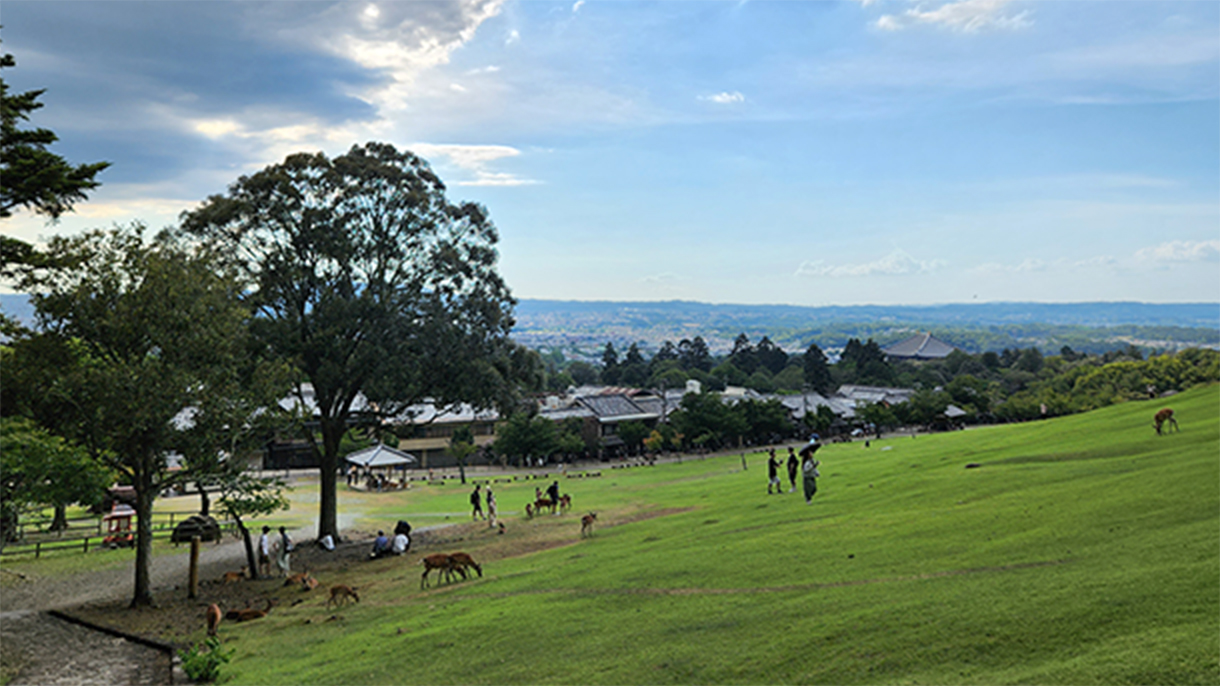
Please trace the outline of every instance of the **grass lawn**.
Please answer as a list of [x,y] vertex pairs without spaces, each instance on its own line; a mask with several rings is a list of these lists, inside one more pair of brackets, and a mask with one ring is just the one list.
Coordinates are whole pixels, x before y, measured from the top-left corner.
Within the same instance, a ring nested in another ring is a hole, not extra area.
[[[321,581],[359,586],[362,602],[334,611],[317,594],[297,605],[284,602],[262,621],[221,627],[221,637],[237,653],[223,673],[234,684],[567,683],[921,683],[1220,684],[1220,388],[1210,385],[1158,403],[1133,402],[1078,416],[931,436],[828,446],[820,452],[822,478],[812,506],[797,493],[767,496],[765,457],[754,453],[745,472],[738,455],[626,470],[603,469],[601,478],[560,480],[576,507],[570,515],[524,520],[521,510],[541,481],[495,485],[509,533],[500,537],[477,525],[453,527],[453,542],[400,559],[358,563],[330,571]],[[465,519],[468,489],[453,485],[386,494],[346,495],[340,507],[363,529],[389,528],[402,517],[418,526]],[[418,554],[464,549],[484,563],[484,578],[419,590]],[[1163,405],[1175,407],[1182,431],[1158,438],[1151,427],[1152,414]],[[581,540],[578,514],[598,512],[595,534]]]

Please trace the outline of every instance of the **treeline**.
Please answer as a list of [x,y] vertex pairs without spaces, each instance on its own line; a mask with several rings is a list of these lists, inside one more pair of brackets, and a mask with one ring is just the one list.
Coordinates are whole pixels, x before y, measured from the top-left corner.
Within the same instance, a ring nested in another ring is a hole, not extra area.
[[621,358],[611,342],[606,344],[600,367],[578,361],[564,363],[553,354],[542,355],[547,388],[558,393],[569,386],[601,383],[659,390],[684,388],[688,379],[698,380],[706,391],[721,391],[730,386],[740,386],[764,393],[790,394],[813,391],[826,395],[847,384],[916,389],[912,408],[925,405],[930,409],[907,416],[881,417],[879,423],[927,423],[950,402],[967,412],[967,421],[1008,421],[1043,416],[1042,405],[1050,415],[1074,413],[1149,394],[1183,389],[1199,383],[1220,380],[1219,352],[1204,348],[1190,348],[1176,353],[1148,356],[1131,344],[1098,354],[1063,346],[1057,355],[1046,355],[1037,347],[1015,348],[972,354],[958,350],[943,359],[917,362],[888,360],[878,341],[850,339],[834,364],[816,343],[801,354],[788,354],[764,336],[756,345],[741,333],[728,354],[714,357],[700,337],[662,345],[658,353],[648,360],[633,343]]

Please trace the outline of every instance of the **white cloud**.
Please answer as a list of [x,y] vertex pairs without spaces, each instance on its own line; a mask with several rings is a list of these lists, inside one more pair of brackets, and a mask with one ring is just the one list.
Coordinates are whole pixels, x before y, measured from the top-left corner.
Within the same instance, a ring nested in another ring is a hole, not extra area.
[[1084,269],[1115,266],[1118,262],[1112,255],[1100,255],[1095,257],[1072,260],[1061,258],[1049,262],[1036,258],[1027,258],[1016,264],[1005,264],[992,262],[981,264],[968,270],[969,273],[986,276],[991,275],[1015,275],[1035,273],[1045,273],[1070,274],[1079,269]]
[[505,45],[511,45],[520,41],[520,34],[518,30],[512,29],[508,34],[505,40]]
[[947,264],[942,260],[917,260],[902,250],[895,250],[888,255],[872,262],[859,264],[828,265],[822,260],[802,262],[796,272],[796,276],[837,278],[846,277],[863,277],[881,275],[898,275],[916,273],[932,273],[942,268]]
[[583,5],[584,5],[586,0],[577,0],[572,7],[572,12],[574,13],[578,12]]
[[972,33],[987,29],[1017,30],[1032,26],[1028,11],[1006,14],[1004,10],[1011,0],[959,0],[944,4],[934,9],[924,9],[923,4],[899,14],[887,14],[879,18],[876,23],[877,28],[888,31],[897,31],[916,25],[925,24],[945,27],[958,32]]
[[466,72],[466,75],[478,75],[496,73],[502,69],[496,65],[487,65],[489,66],[471,69]]
[[707,95],[699,96],[699,100],[711,102],[719,104],[731,104],[740,103],[745,101],[745,97],[742,93],[734,91],[735,92],[723,92],[711,95]]
[[459,84],[455,83],[451,83],[449,87],[452,91],[456,92],[463,93],[467,92],[467,89],[463,86]]
[[520,155],[520,150],[509,146],[495,145],[474,145],[418,143],[408,146],[412,151],[426,158],[444,157],[454,166],[473,175],[473,179],[460,180],[453,183],[458,186],[516,186],[536,184],[540,181],[518,177],[510,173],[493,171],[487,167],[495,161]]
[[1220,260],[1220,240],[1191,241],[1176,240],[1145,248],[1136,252],[1135,257],[1142,261],[1165,262],[1181,262],[1216,261]]

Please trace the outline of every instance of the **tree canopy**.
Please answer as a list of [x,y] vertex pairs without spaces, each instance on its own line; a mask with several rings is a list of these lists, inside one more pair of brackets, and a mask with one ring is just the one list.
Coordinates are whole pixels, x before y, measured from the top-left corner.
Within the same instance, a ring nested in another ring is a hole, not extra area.
[[[110,165],[107,161],[73,166],[62,157],[46,149],[59,139],[54,132],[46,128],[23,129],[18,126],[30,118],[30,113],[44,106],[37,100],[44,94],[45,88],[11,95],[7,82],[0,76],[0,179],[0,218],[11,216],[13,210],[22,207],[47,216],[53,220],[72,210],[74,203],[86,199],[86,193],[100,185],[95,176]],[[0,69],[11,68],[17,63],[12,55],[5,54],[0,57]]]
[[441,407],[466,402],[476,406],[504,405],[514,385],[510,376],[522,367],[508,344],[514,301],[496,269],[498,234],[485,209],[477,204],[449,202],[444,185],[423,159],[387,144],[369,143],[332,159],[321,153],[299,153],[233,183],[225,194],[210,197],[199,209],[182,216],[183,230],[216,246],[247,279],[247,300],[257,313],[251,328],[268,352],[292,362],[299,374],[298,397],[307,398],[318,421],[320,437],[310,432],[322,468],[318,534],[338,537],[335,492],[340,440],[350,423],[375,422],[427,397]]

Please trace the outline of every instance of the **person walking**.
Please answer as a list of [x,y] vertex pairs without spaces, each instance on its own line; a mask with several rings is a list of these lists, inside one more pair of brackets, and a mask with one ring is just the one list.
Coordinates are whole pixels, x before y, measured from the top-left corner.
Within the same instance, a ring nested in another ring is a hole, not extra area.
[[277,549],[277,558],[276,562],[282,576],[288,576],[290,573],[290,555],[293,549],[293,544],[284,526],[279,527],[280,538]]
[[768,470],[768,476],[769,480],[768,487],[768,494],[772,494],[773,487],[776,493],[782,493],[782,488],[780,479],[778,473],[780,463],[776,456],[774,448],[769,449]]
[[472,520],[477,520],[480,518],[487,519],[482,510],[481,497],[479,491],[480,487],[476,484],[470,496],[470,502],[472,506]]
[[487,508],[487,516],[490,528],[495,527],[496,517],[496,503],[493,491],[489,485],[489,487],[486,494]]
[[271,530],[269,526],[263,525],[259,541],[258,573],[260,577],[270,577],[271,573],[271,546],[269,536]]
[[795,492],[795,487],[799,465],[799,460],[795,453],[794,448],[790,446],[788,448],[787,469],[790,484],[789,494]]
[[818,470],[820,463],[814,458],[814,454],[822,445],[812,441],[804,447],[800,453],[803,460],[802,466],[804,495],[806,499],[806,504],[811,504],[813,496],[817,493],[817,487],[816,478],[821,475]]

